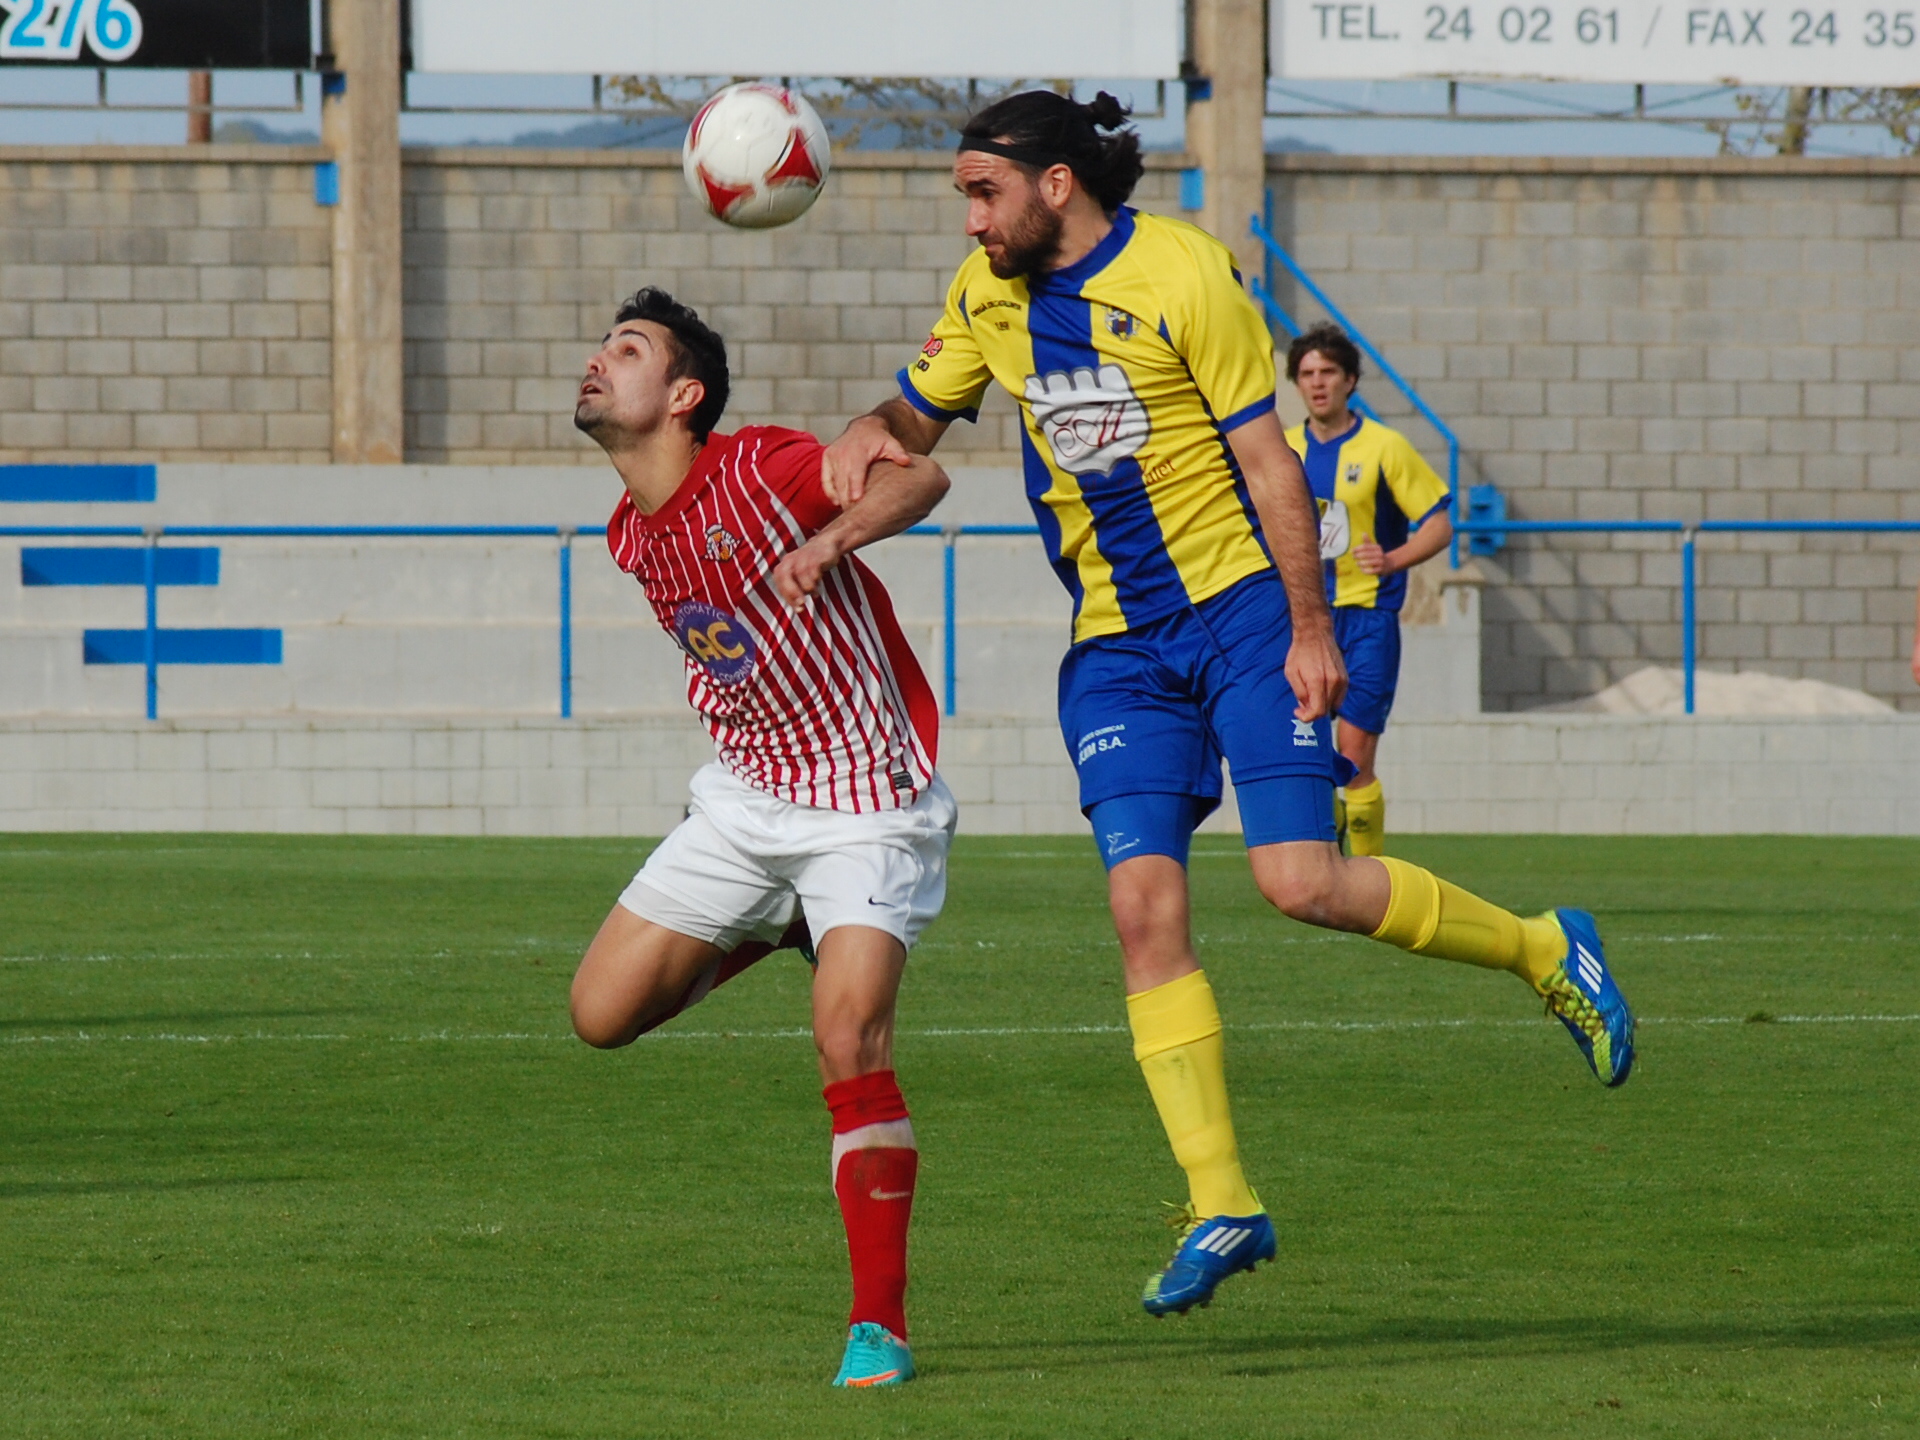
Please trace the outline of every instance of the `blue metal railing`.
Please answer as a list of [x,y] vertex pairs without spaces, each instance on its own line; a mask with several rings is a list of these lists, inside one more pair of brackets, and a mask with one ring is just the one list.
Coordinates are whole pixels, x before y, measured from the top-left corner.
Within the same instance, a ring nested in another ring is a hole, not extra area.
[[[144,661],[147,719],[158,718],[158,635],[159,547],[163,538],[551,538],[558,542],[559,714],[572,718],[572,541],[581,530],[597,531],[598,526],[153,526],[42,526],[0,528],[0,539],[43,538],[141,538],[146,542],[142,570],[145,599]],[[1920,533],[1920,521],[1664,520],[1612,521],[1555,520],[1545,521],[1467,522],[1462,528],[1466,534],[1657,533],[1681,536],[1682,661],[1686,714],[1695,714],[1697,657],[1697,535],[1704,533]],[[957,713],[957,542],[964,537],[1036,537],[1040,530],[1034,525],[978,525],[938,526],[923,523],[902,533],[943,541],[942,668],[944,713],[950,717]]]
[[1633,533],[1664,533],[1681,535],[1682,664],[1685,714],[1696,714],[1697,632],[1697,534],[1706,533],[1920,533],[1920,521],[1708,520],[1689,522],[1674,520],[1606,521],[1563,520],[1471,523],[1463,528],[1470,534]]
[[[1269,317],[1279,322],[1295,338],[1303,329],[1274,296],[1276,262],[1287,271],[1346,333],[1444,440],[1448,455],[1447,480],[1450,492],[1454,536],[1449,548],[1450,564],[1459,567],[1459,544],[1466,522],[1465,500],[1460,481],[1460,439],[1369,339],[1284,248],[1272,232],[1273,195],[1266,191],[1264,215],[1250,217],[1251,232],[1262,244],[1266,260],[1264,277],[1252,277],[1250,291]],[[1380,419],[1363,398],[1356,394],[1352,406],[1367,418]]]
[[159,626],[158,621],[159,568],[157,559],[161,538],[472,538],[551,537],[559,542],[559,583],[560,713],[564,719],[572,716],[572,619],[571,542],[580,529],[597,530],[598,526],[184,526],[155,526],[0,526],[0,538],[142,538],[146,542],[142,570],[145,599],[145,625],[141,654],[145,672],[146,719],[158,719]]

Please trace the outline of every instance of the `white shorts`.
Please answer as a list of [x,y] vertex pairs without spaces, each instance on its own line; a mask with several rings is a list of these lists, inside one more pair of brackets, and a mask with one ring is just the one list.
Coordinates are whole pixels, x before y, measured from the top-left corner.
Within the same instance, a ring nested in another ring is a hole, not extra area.
[[957,804],[938,775],[910,808],[860,814],[799,805],[757,790],[715,761],[693,776],[691,814],[650,856],[619,899],[621,906],[647,920],[730,951],[749,937],[775,942],[798,914],[804,914],[815,943],[833,927],[860,925],[887,931],[910,949],[944,904],[947,856],[957,821]]

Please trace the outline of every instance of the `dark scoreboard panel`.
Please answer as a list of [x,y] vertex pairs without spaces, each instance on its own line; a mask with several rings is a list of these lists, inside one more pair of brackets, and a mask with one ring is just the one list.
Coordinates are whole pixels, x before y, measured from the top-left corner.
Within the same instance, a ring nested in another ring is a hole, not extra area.
[[6,15],[0,23],[0,65],[70,66],[89,69],[101,66],[194,70],[257,69],[300,70],[312,68],[315,48],[308,0],[0,0]]

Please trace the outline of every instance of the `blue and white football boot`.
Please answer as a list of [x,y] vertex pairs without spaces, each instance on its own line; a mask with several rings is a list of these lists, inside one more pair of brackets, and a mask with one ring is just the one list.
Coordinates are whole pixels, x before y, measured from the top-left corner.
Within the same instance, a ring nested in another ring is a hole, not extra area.
[[860,1322],[851,1325],[842,1365],[832,1384],[844,1388],[874,1388],[904,1384],[916,1377],[913,1357],[907,1344],[883,1325],[872,1322]]
[[1602,1084],[1615,1088],[1627,1081],[1634,1062],[1634,1020],[1629,1007],[1606,965],[1602,944],[1593,917],[1583,910],[1559,909],[1552,913],[1568,939],[1568,953],[1559,970],[1540,988],[1549,1012],[1564,1024]]
[[1253,1270],[1260,1262],[1272,1260],[1277,1252],[1277,1238],[1270,1218],[1264,1213],[1244,1217],[1216,1216],[1198,1220],[1187,1206],[1180,1227],[1184,1232],[1178,1249],[1168,1267],[1148,1280],[1141,1299],[1145,1310],[1156,1318],[1210,1304],[1218,1284],[1236,1273]]

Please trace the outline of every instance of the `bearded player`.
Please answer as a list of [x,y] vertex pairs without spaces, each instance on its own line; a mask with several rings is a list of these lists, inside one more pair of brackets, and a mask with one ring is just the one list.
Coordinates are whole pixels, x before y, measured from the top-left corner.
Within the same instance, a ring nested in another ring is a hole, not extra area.
[[1186,863],[1192,829],[1220,801],[1222,756],[1230,766],[1254,877],[1264,897],[1289,916],[1427,955],[1515,972],[1548,1002],[1606,1085],[1623,1083],[1632,1065],[1632,1016],[1607,970],[1592,917],[1569,909],[1525,920],[1399,859],[1342,856],[1333,829],[1335,754],[1328,719],[1346,684],[1325,597],[1313,499],[1274,413],[1276,379],[1270,336],[1222,245],[1190,224],[1136,212],[1125,204],[1143,169],[1137,136],[1110,95],[1086,106],[1050,91],[998,100],[965,123],[953,171],[979,249],[960,266],[926,347],[900,374],[901,394],[851,424],[828,450],[827,488],[843,501],[860,496],[875,460],[925,455],[997,380],[1023,407],[1026,485],[1050,561],[1074,599],[1073,639],[1060,670],[1061,726],[1108,877],[1136,1056],[1191,1192],[1190,1220],[1171,1265],[1148,1281],[1142,1303],[1156,1316],[1206,1303],[1222,1280],[1276,1254],[1275,1230],[1243,1173],[1229,1111],[1218,1008],[1190,941]]
[[839,508],[821,487],[822,447],[810,434],[763,426],[716,434],[730,385],[723,339],[662,290],[645,288],[627,301],[581,382],[574,423],[603,447],[627,488],[607,528],[614,560],[638,579],[660,623],[684,650],[689,700],[713,736],[719,756],[692,778],[690,815],[649,857],[601,926],[574,978],[570,1005],[576,1034],[595,1047],[616,1048],[663,1023],[776,948],[793,944],[814,960],[813,1028],[833,1133],[830,1173],[846,1229],[855,1294],[838,1386],[899,1385],[915,1375],[904,1312],[907,1234],[918,1161],[912,1126],[891,1065],[895,1001],[908,950],[942,906],[956,804],[935,770],[938,719],[931,691],[896,622],[886,590],[851,552],[922,519],[948,489],[945,474],[924,457],[877,465],[859,500]]

